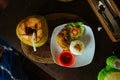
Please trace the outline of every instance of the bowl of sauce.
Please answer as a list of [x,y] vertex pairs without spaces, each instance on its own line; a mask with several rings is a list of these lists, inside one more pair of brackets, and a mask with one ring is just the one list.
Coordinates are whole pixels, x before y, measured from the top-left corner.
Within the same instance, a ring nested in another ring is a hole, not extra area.
[[70,66],[74,64],[75,58],[73,54],[69,51],[62,51],[58,56],[57,61],[58,59],[58,63],[62,66]]

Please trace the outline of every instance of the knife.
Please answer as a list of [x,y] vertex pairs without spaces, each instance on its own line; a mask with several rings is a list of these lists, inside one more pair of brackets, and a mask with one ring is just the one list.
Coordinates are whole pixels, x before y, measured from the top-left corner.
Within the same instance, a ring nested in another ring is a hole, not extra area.
[[110,2],[109,0],[103,0],[109,10],[113,17],[116,22],[119,26],[120,28],[120,18],[116,13],[114,8]]
[[103,4],[100,0],[98,3],[98,11],[101,15],[103,17],[104,21],[111,31],[113,34],[115,32],[113,27],[111,23],[105,13],[104,14],[105,9],[105,5],[103,5]]

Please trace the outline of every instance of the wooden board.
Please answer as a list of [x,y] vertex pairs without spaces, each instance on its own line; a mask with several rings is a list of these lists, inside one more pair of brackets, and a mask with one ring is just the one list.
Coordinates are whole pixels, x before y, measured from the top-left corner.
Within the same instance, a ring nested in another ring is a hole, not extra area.
[[[106,9],[106,13],[108,17],[110,17],[111,24],[114,26],[112,28],[116,31],[113,33],[110,28],[106,23],[106,22],[102,16],[98,11],[98,6],[97,8],[98,4],[98,1],[100,0],[88,0],[88,2],[90,5],[92,9],[98,18],[105,30],[112,41],[112,42],[116,42],[120,41],[120,26],[117,26],[117,27],[113,24],[116,23],[114,19],[113,18],[113,17],[108,9],[107,11]],[[110,0],[111,4],[112,4],[114,9],[116,10],[116,14],[120,17],[120,12],[116,5],[115,4],[113,0]],[[117,34],[117,38],[116,36]],[[118,37],[119,37],[119,38],[118,39]]]

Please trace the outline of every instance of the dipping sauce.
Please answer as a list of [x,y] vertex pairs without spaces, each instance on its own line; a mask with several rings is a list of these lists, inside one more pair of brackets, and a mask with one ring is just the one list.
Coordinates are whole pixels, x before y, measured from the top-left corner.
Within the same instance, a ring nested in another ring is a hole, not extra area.
[[71,66],[74,62],[74,55],[69,51],[65,51],[61,52],[58,56],[58,63],[63,66]]

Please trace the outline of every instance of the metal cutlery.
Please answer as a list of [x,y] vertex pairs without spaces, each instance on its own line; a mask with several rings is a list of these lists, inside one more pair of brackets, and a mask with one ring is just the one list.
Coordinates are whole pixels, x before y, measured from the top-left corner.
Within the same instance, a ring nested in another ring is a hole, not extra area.
[[[99,1],[98,4],[97,8],[99,13],[100,13],[104,21],[109,28],[111,32],[112,32],[116,39],[120,38],[120,27],[117,21],[119,20],[116,21],[116,20],[111,20],[114,22],[111,22],[109,17],[108,14],[105,13],[105,11],[107,8],[105,4],[101,1]],[[110,16],[112,16],[112,13],[111,15],[108,9],[108,11]],[[114,19],[117,17],[115,16],[113,16]],[[115,13],[114,12],[114,14],[115,14]]]

